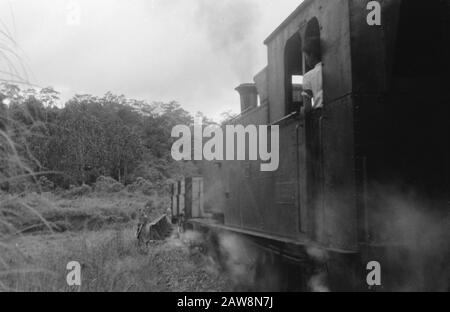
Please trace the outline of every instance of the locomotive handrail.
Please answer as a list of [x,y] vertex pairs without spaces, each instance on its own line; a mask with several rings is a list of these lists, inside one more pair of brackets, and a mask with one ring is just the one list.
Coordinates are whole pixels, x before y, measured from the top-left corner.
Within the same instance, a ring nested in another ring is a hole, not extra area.
[[279,125],[293,118],[294,117],[299,117],[302,115],[298,112],[294,112],[286,116],[281,119],[270,124],[270,126]]

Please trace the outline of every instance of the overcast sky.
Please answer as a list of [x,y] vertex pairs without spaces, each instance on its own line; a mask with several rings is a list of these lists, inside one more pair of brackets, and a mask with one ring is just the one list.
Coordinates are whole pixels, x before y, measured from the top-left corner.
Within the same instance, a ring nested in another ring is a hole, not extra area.
[[[297,0],[0,0],[0,18],[22,49],[32,82],[44,87],[52,86],[62,93],[63,101],[76,94],[88,93],[100,96],[109,91],[132,98],[154,101],[179,101],[187,111],[195,112],[200,111],[216,119],[225,110],[239,111],[239,98],[234,89],[239,83],[252,81],[253,76],[267,64],[266,48],[262,41],[303,1]],[[79,20],[77,16],[78,6],[80,10]]]

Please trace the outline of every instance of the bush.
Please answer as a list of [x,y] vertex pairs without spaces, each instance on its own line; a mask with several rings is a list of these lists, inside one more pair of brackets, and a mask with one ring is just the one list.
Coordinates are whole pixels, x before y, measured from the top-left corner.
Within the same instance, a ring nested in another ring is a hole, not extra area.
[[171,196],[172,188],[172,184],[175,183],[175,180],[169,179],[168,180],[161,182],[158,189],[159,189],[159,195],[162,196]]
[[139,167],[135,170],[135,174],[130,176],[132,182],[133,181],[139,179],[143,179],[149,181],[153,183],[161,180],[165,178],[165,173],[167,165],[160,160],[151,159],[145,162],[141,163]]
[[54,190],[55,187],[53,182],[48,179],[47,177],[43,176],[41,176],[38,182],[40,187],[43,192],[49,192],[53,190]]
[[83,185],[79,187],[71,186],[70,189],[63,194],[63,197],[69,199],[84,196],[92,192],[92,188],[90,186],[83,184]]
[[110,177],[100,176],[97,180],[95,184],[95,191],[105,193],[117,193],[123,190],[124,188],[123,184],[120,183],[114,179]]
[[140,178],[137,178],[135,182],[127,187],[127,191],[132,192],[142,192],[144,195],[151,196],[155,195],[155,188],[153,183],[143,178],[139,177]]

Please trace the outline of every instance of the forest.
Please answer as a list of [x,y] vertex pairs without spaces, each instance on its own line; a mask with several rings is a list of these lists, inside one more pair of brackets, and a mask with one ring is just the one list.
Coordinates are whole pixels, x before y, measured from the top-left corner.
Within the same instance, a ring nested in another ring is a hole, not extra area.
[[[170,154],[172,142],[171,131],[174,126],[181,125],[192,126],[194,117],[176,102],[164,103],[159,102],[149,103],[108,93],[101,97],[89,95],[76,95],[61,107],[58,92],[51,88],[45,88],[38,91],[34,88],[23,89],[14,84],[4,83],[0,86],[0,128],[3,132],[2,155],[15,156],[2,159],[0,171],[1,190],[9,192],[25,191],[27,185],[35,187],[37,182],[43,188],[59,188],[66,189],[72,186],[91,185],[100,177],[111,177],[125,185],[133,183],[138,177],[154,182],[184,174],[195,174],[196,168],[191,162],[175,162]],[[212,124],[211,120],[198,113],[203,119],[205,124]],[[229,117],[228,113],[223,114]]]

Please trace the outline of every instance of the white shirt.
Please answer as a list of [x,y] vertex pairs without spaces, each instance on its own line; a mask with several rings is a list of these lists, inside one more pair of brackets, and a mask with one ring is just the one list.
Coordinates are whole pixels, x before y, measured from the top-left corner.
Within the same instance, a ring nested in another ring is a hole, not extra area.
[[313,99],[312,108],[314,109],[323,108],[323,87],[322,82],[323,84],[322,71],[322,64],[320,61],[313,69],[305,74],[303,78],[303,90],[311,90],[313,94]]

